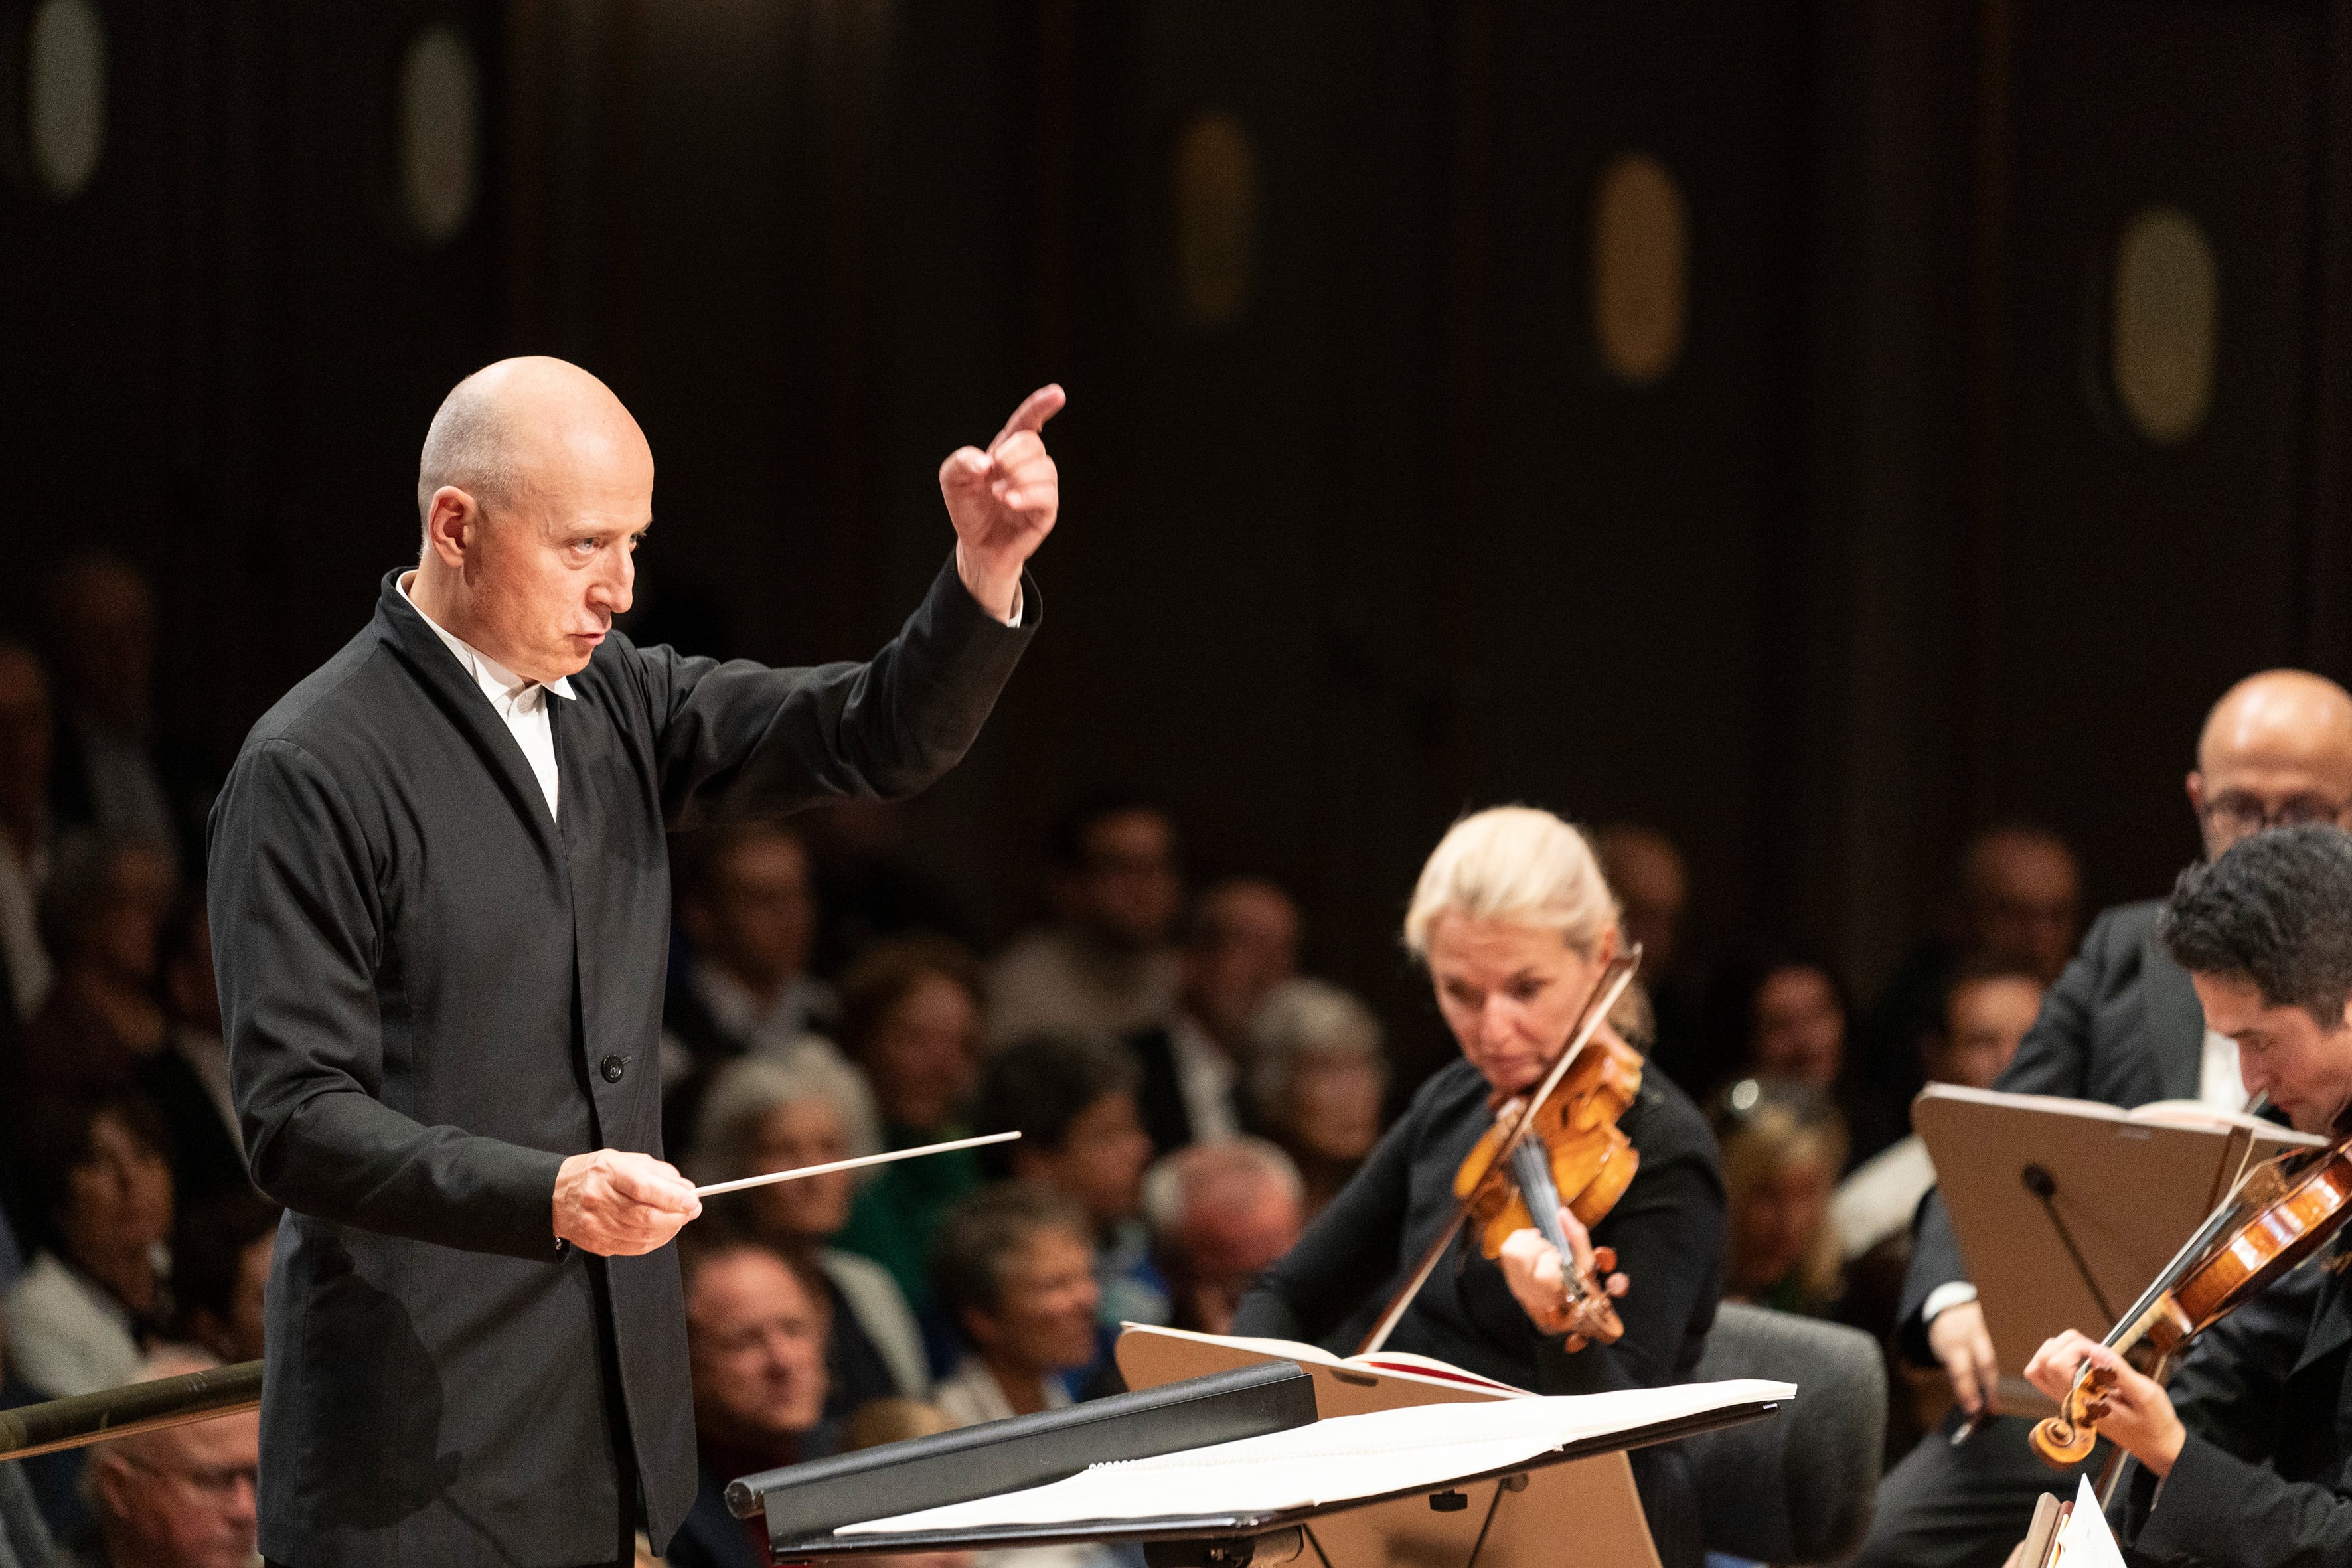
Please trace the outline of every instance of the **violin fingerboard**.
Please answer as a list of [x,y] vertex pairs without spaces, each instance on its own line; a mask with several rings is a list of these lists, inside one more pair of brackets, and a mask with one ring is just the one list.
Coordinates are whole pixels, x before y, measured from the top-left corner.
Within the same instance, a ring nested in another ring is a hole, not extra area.
[[1545,1149],[1530,1138],[1514,1150],[1510,1157],[1511,1172],[1538,1233],[1559,1252],[1564,1261],[1574,1256],[1559,1219],[1561,1202]]

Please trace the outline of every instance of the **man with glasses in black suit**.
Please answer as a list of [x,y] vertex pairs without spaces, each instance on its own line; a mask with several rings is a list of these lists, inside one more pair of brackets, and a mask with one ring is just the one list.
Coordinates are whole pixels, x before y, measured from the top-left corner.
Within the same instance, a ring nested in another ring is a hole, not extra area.
[[[1896,1327],[1901,1350],[1916,1364],[1942,1366],[1957,1400],[1949,1417],[1885,1476],[1860,1568],[1956,1568],[1982,1555],[1995,1563],[2027,1530],[2035,1499],[2056,1480],[2025,1442],[2032,1420],[1998,1410],[1999,1362],[1947,1211],[1934,1193],[1924,1203]],[[2119,905],[2100,914],[2052,991],[1997,1089],[2101,1101],[2127,1109],[2156,1100],[2189,1100],[2235,1112],[2248,1101],[2234,1041],[2210,1029],[2188,973],[2160,947],[2155,931],[2160,900]],[[2352,695],[2332,681],[2302,670],[2278,669],[2250,676],[2225,693],[2208,716],[2186,786],[2208,860],[2267,828],[2327,821],[2352,829]]]

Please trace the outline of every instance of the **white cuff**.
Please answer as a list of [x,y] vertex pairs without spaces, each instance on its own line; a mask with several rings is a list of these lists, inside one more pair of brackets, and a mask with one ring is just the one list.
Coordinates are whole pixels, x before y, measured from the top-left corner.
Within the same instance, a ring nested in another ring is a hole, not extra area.
[[1952,1281],[1937,1287],[1927,1295],[1922,1306],[1921,1316],[1923,1323],[1931,1324],[1943,1311],[1958,1305],[1976,1300],[1979,1293],[1977,1287],[1968,1281]]
[[1017,629],[1022,624],[1024,596],[1024,587],[1017,582],[1015,599],[1010,614],[1003,619],[1003,624],[1010,629]]

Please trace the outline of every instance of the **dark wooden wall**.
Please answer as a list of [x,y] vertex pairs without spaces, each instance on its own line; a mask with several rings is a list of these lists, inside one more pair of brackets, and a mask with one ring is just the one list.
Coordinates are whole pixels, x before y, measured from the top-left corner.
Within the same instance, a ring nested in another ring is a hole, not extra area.
[[[88,541],[129,550],[165,585],[168,701],[226,752],[260,708],[360,623],[377,576],[412,550],[415,444],[446,386],[499,353],[561,353],[604,374],[639,414],[661,466],[642,618],[683,637],[778,660],[857,655],[885,636],[949,547],[933,471],[1048,376],[1074,398],[1050,434],[1066,469],[1066,521],[1039,563],[1050,626],[976,755],[910,816],[914,837],[999,931],[1031,914],[1044,825],[1080,788],[1119,780],[1168,797],[1201,869],[1265,868],[1299,889],[1318,963],[1424,1026],[1391,933],[1422,853],[1462,806],[1512,797],[1666,828],[1691,854],[1706,942],[1774,933],[1827,945],[1866,982],[1933,910],[1958,838],[1994,815],[2046,819],[2083,847],[2097,900],[2151,892],[2194,845],[2178,786],[2200,711],[2236,675],[2283,660],[2352,668],[2345,509],[2348,37],[2341,5],[2137,0],[1669,0],[1610,15],[1521,0],[1212,1],[404,0],[335,9],[277,0],[105,0],[111,107],[99,176],[69,203],[6,191],[4,621],[27,616],[38,565]],[[2172,447],[2135,435],[2104,381],[2105,289],[2120,223],[2152,202],[2189,214],[2217,258],[2217,374],[2206,425]],[[1688,218],[1687,321],[1671,369],[1639,385],[1604,368],[1589,308],[1593,182],[1626,152],[1670,172]],[[391,82],[405,43],[430,22],[456,26],[478,51],[485,93],[482,202],[448,243],[416,241],[393,200]],[[1214,111],[1245,132],[1258,190],[1247,305],[1214,325],[1187,317],[1172,260],[1171,151],[1185,124]],[[31,9],[0,4],[13,51]]]

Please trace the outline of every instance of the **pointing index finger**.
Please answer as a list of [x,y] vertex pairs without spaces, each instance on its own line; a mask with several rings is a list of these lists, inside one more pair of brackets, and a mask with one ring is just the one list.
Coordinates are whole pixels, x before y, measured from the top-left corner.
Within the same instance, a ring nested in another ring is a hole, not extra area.
[[992,457],[1007,439],[1020,432],[1040,430],[1045,423],[1066,405],[1066,395],[1058,384],[1049,384],[1030,394],[1015,410],[990,446],[989,452]]

